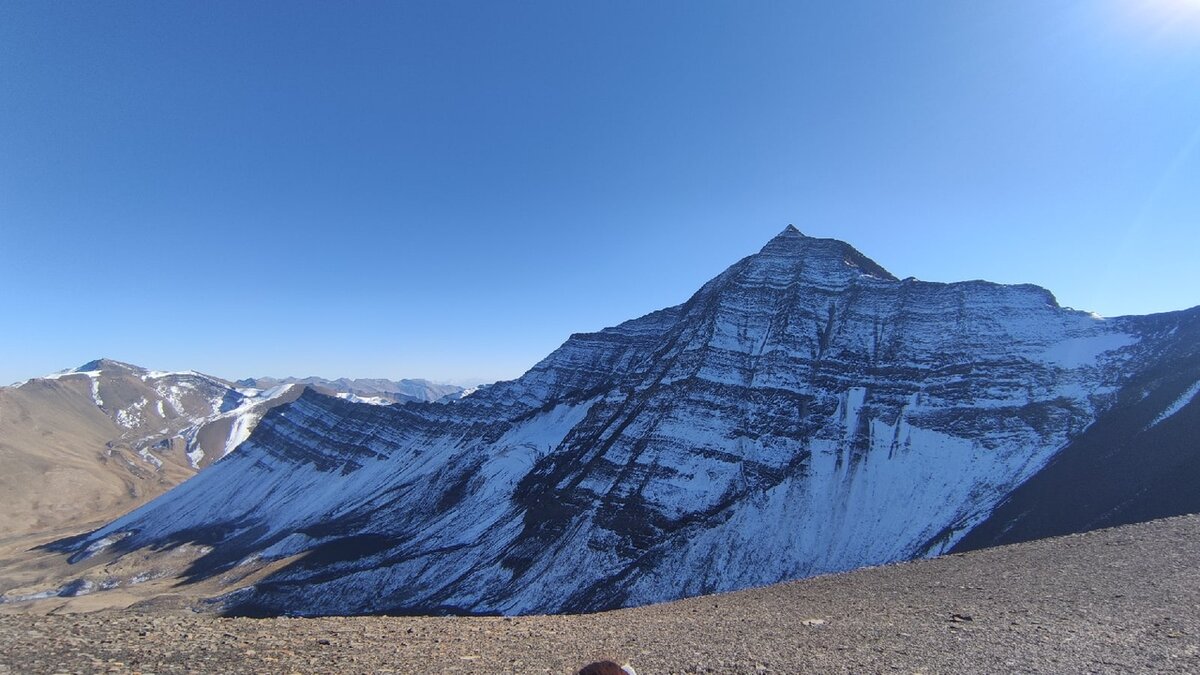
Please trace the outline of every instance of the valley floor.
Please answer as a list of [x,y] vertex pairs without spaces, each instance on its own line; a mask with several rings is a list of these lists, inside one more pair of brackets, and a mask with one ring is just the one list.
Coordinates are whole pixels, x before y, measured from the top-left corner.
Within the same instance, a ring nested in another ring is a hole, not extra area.
[[630,661],[641,675],[671,672],[889,673],[1014,672],[1200,672],[1200,515],[1184,517],[912,563],[871,569],[742,592],[593,615],[502,618],[376,617],[266,620],[217,618],[174,606],[78,614],[0,615],[0,673],[59,672],[521,672],[570,672],[596,657]]

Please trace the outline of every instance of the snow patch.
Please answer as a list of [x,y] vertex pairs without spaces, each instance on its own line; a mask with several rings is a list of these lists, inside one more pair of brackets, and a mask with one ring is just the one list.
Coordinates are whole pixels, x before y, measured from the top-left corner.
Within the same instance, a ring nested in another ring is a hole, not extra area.
[[137,585],[152,580],[164,577],[167,573],[160,571],[150,571],[137,574],[128,580],[128,585]]
[[198,469],[201,461],[204,459],[205,453],[201,448],[195,447],[187,452],[186,454],[192,467]]
[[182,393],[180,389],[173,385],[165,388],[160,386],[157,390],[160,396],[169,403],[177,415],[184,416],[186,411],[181,397]]
[[163,465],[163,461],[154,455],[147,448],[143,448],[138,451],[139,456],[144,460],[155,465],[156,469],[161,469]]
[[9,595],[0,595],[0,604],[38,600],[54,597],[57,597],[60,593],[59,588],[27,594]]
[[1151,422],[1146,428],[1147,430],[1157,425],[1176,414],[1192,401],[1200,392],[1200,381],[1197,381]]
[[118,410],[114,415],[116,423],[123,428],[130,429],[139,425],[142,420],[142,411],[149,402],[144,396],[141,400],[133,404],[128,408]]
[[1102,354],[1134,344],[1138,340],[1135,336],[1121,333],[1104,334],[1066,339],[1048,348],[1039,355],[1040,360],[1058,365],[1065,368],[1074,368],[1089,365],[1095,365]]
[[227,455],[248,439],[252,431],[261,417],[261,415],[253,413],[245,413],[237,416],[232,426],[221,457]]
[[68,369],[68,370],[61,371],[43,376],[37,379],[55,380],[65,377],[79,375],[86,376],[92,378],[98,378],[102,372],[98,370],[92,371],[77,371]]
[[85,549],[85,554],[89,557],[98,553],[112,545],[126,538],[131,533],[127,532],[120,532],[102,538],[88,545]]
[[350,402],[384,406],[393,404],[393,401],[381,396],[359,396],[355,394],[347,392],[338,392],[336,397]]

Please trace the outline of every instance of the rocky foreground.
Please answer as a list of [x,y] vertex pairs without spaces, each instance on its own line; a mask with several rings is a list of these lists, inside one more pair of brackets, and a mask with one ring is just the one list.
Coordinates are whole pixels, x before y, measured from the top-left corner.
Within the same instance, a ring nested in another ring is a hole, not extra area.
[[1200,672],[1200,516],[1186,516],[1148,523],[684,601],[590,615],[501,618],[376,617],[260,620],[219,618],[165,603],[122,611],[81,614],[0,616],[0,673],[57,672],[569,672],[600,656],[631,662],[642,675],[669,672],[1081,672]]

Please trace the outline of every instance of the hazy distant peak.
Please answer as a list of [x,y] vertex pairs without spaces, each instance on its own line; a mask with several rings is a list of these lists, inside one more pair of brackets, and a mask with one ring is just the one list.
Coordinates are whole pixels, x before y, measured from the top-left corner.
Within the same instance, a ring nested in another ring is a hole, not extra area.
[[455,385],[441,384],[422,379],[412,379],[390,380],[382,378],[339,378],[334,380],[313,376],[299,378],[290,376],[283,378],[266,377],[241,379],[237,381],[239,386],[265,389],[283,384],[302,384],[323,393],[338,394],[352,394],[363,402],[394,403],[409,401],[436,401],[453,394],[460,394],[464,388]]

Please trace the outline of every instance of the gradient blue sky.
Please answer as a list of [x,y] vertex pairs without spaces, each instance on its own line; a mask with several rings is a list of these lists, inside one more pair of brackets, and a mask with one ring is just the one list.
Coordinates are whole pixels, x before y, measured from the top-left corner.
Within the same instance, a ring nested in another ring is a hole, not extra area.
[[59,2],[5,0],[0,12],[0,382],[20,380],[106,356],[161,369],[196,369],[231,378],[250,375],[403,376],[462,381],[515,377],[568,337],[683,301],[704,282],[793,222],[806,234],[846,239],[897,275],[945,282],[973,278],[1044,285],[1066,305],[1110,315],[1182,309],[1200,302],[1200,3],[1195,0],[1052,0],[768,2]]

